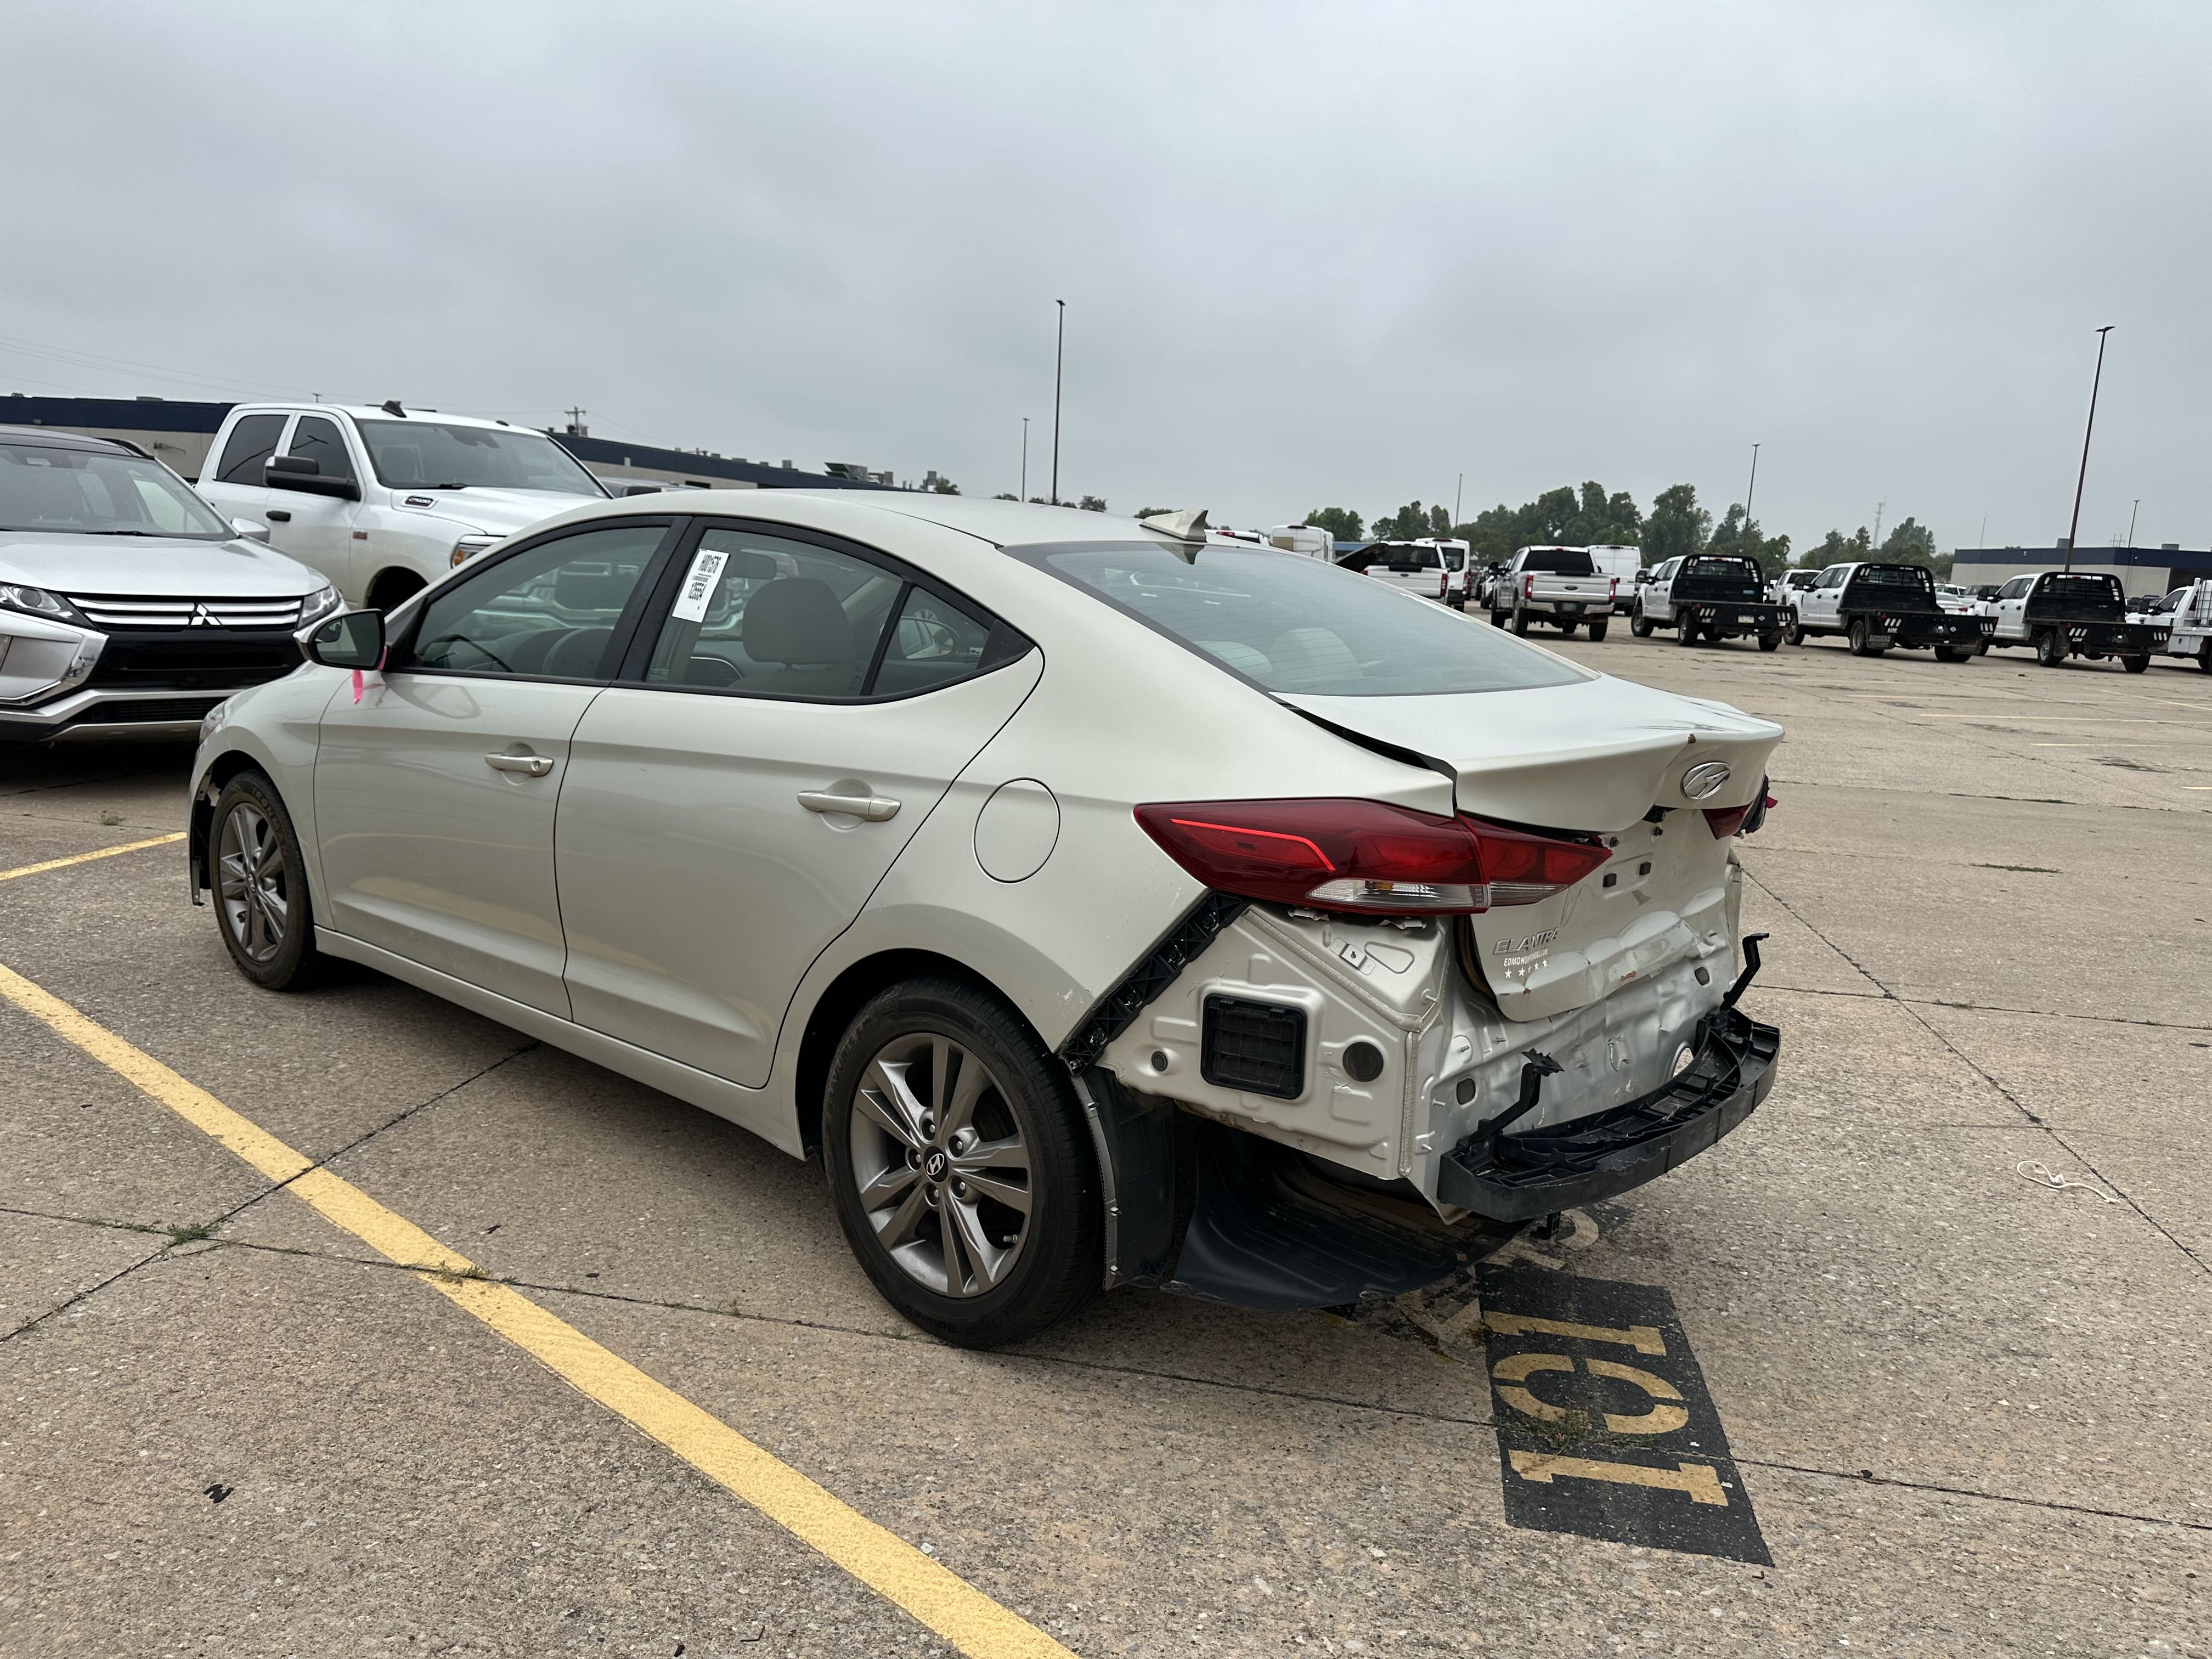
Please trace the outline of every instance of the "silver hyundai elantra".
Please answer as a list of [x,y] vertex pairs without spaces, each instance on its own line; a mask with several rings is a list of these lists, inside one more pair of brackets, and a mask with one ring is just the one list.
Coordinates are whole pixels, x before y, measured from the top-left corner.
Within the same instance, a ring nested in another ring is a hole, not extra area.
[[273,991],[302,983],[329,957],[367,964],[727,1117],[799,1158],[820,1153],[837,1216],[862,1267],[903,1316],[947,1340],[981,1346],[1032,1335],[1113,1286],[1139,1283],[1259,1309],[1334,1305],[1428,1284],[1525,1221],[1637,1187],[1713,1143],[1771,1086],[1779,1037],[1735,1006],[1759,954],[1740,934],[1736,837],[1759,828],[1778,726],[1726,707],[1630,684],[1332,565],[1209,534],[1200,512],[1126,519],[919,493],[757,491],[635,498],[564,514],[459,569],[388,617],[346,611],[301,631],[305,665],[210,714],[195,764],[189,847],[192,886],[245,977]]

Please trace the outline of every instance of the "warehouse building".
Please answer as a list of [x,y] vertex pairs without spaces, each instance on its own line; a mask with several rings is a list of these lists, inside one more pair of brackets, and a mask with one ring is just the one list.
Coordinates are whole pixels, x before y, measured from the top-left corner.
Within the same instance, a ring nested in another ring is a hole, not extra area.
[[[547,432],[618,494],[627,483],[665,488],[890,489],[898,487],[890,471],[872,472],[859,463],[831,463],[820,473],[797,468],[787,459],[777,464],[593,437],[582,427]],[[187,479],[197,479],[211,442],[234,404],[148,398],[110,398],[39,397],[16,393],[0,398],[0,425],[40,426],[137,443]],[[938,477],[933,471],[918,487],[934,488]]]
[[[2070,568],[2076,571],[2112,574],[2118,577],[2125,592],[2131,597],[2165,593],[2172,588],[2212,578],[2212,551],[2185,550],[2177,544],[2165,544],[2157,548],[2088,547],[2075,550]],[[2051,547],[1954,550],[1951,581],[1966,586],[2002,584],[2016,575],[2067,567],[2068,544],[2063,538]]]

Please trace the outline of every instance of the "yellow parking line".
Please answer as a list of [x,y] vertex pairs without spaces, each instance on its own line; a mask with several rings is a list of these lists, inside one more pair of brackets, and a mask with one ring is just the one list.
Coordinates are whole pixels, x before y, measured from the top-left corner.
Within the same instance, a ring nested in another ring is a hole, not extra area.
[[0,965],[0,995],[213,1139],[335,1224],[398,1264],[426,1270],[416,1276],[564,1380],[656,1440],[973,1659],[1075,1659],[1061,1644],[705,1411],[511,1288],[475,1275],[475,1266],[349,1182],[331,1173],[176,1073],[27,979]]
[[170,844],[185,839],[185,832],[175,832],[155,837],[41,862],[0,872],[0,881],[9,880],[157,846]]

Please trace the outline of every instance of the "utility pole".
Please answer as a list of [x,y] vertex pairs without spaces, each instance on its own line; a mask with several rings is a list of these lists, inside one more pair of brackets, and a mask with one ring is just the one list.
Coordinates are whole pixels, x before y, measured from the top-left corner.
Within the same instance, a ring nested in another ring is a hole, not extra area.
[[1060,464],[1062,372],[1064,364],[1065,300],[1056,300],[1058,323],[1056,335],[1054,409],[1051,495],[1052,505],[1059,505],[1058,483]]
[[1762,445],[1755,441],[1752,446],[1751,466],[1745,505],[1744,535],[1747,540],[1751,536],[1753,497],[1755,492],[1756,471],[1759,451]]
[[1985,548],[1987,544],[1986,538],[1987,514],[1983,516],[1981,523],[1981,530],[1978,547]]
[[1881,532],[1883,513],[1886,507],[1886,501],[1878,501],[1873,534],[1872,548],[1878,550],[1881,544]]
[[1455,488],[1455,502],[1452,522],[1452,527],[1455,528],[1461,521],[1461,509],[1463,495],[1464,471],[1458,473],[1458,483]]
[[2140,498],[2136,498],[2134,501],[2131,512],[2126,544],[2129,548],[2132,548],[2137,515],[2140,506]]
[[583,424],[583,417],[588,412],[580,407],[573,407],[564,411],[569,417],[568,434],[580,437],[588,435],[587,430]]
[[1020,499],[1026,502],[1026,465],[1027,449],[1030,417],[1022,416],[1022,429],[1020,477]]
[[2114,325],[2105,325],[2098,329],[2099,346],[2080,469],[2077,477],[2077,488],[2068,538],[2064,568],[2070,573],[2071,561],[2078,532],[2078,523],[2095,409],[2101,376],[2101,363],[2108,335]]

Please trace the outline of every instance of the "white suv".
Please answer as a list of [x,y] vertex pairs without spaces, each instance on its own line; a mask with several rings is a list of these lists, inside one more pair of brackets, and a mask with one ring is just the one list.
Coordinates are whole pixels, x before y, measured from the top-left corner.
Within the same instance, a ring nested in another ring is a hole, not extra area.
[[499,422],[405,409],[395,400],[380,406],[245,404],[233,409],[210,448],[198,489],[224,514],[267,522],[270,544],[330,579],[349,603],[388,611],[453,567],[515,532],[570,507],[605,499],[608,493],[571,454],[544,434]]

